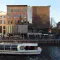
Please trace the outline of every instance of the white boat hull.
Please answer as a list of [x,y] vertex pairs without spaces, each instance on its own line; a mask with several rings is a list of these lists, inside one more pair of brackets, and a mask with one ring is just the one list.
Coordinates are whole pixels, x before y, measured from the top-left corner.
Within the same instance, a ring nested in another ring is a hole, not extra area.
[[28,55],[33,54],[41,54],[41,52],[39,51],[32,52],[32,51],[23,52],[11,51],[0,51],[0,54],[22,54],[20,55],[27,54],[25,55],[30,54]]
[[[30,54],[41,54],[42,49],[40,47],[39,48],[37,43],[24,43],[18,44],[6,43],[1,43],[0,46],[0,54],[22,54],[20,55],[27,54],[25,55]],[[26,48],[27,46],[28,48]],[[32,47],[33,48],[31,48],[31,47]],[[29,47],[30,47],[30,48],[29,48]]]

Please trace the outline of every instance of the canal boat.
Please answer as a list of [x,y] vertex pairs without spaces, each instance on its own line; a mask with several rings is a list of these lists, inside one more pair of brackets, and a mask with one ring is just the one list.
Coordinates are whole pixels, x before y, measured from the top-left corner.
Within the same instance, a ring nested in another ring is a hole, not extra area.
[[0,43],[0,54],[27,54],[25,55],[30,54],[41,54],[42,48],[40,47],[38,47],[38,43]]

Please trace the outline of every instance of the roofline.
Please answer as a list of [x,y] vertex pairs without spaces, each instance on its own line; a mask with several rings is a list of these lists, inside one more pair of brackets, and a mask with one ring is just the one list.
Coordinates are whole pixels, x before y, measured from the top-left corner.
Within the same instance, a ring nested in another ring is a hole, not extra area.
[[28,6],[26,5],[5,5],[8,7],[13,7],[16,6],[14,7],[21,6]]
[[47,6],[31,6],[34,7],[52,7],[49,5]]

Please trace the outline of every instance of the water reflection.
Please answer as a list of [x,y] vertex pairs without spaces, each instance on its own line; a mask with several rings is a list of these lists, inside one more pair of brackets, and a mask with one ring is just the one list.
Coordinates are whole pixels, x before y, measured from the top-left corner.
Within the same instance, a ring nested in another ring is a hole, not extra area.
[[39,60],[38,55],[30,55],[32,56],[27,56],[27,59],[25,60],[38,60],[38,58]]
[[0,55],[0,60],[60,60],[60,47],[56,46],[46,46],[44,47],[45,46],[41,47],[42,49],[42,53],[39,55],[13,55],[15,56],[11,55]]
[[58,46],[52,47],[54,46],[50,47],[50,55],[52,59],[53,60],[60,60],[60,46]]

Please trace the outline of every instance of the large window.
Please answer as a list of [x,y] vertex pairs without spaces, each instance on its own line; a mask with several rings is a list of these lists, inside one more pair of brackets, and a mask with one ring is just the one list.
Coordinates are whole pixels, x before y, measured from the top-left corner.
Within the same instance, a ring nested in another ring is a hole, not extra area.
[[4,45],[0,45],[0,50],[4,50]]
[[10,45],[5,45],[5,50],[10,50]]
[[0,20],[0,24],[2,24],[2,20]]
[[37,50],[37,46],[27,46],[26,45],[25,50]]
[[17,50],[17,45],[12,45],[11,48],[11,50]]
[[0,50],[13,50],[17,51],[17,45],[0,45]]

